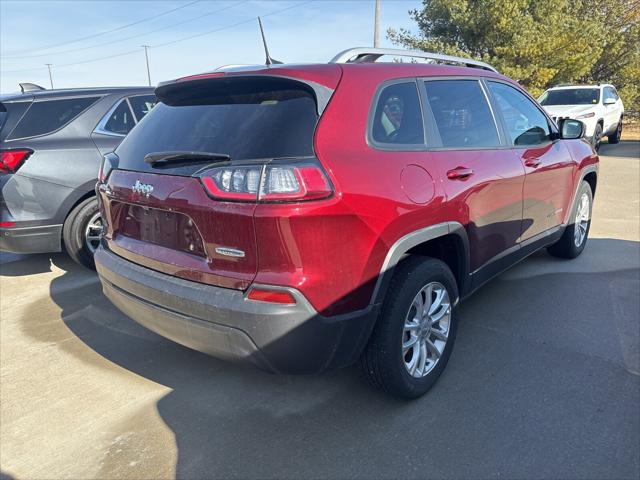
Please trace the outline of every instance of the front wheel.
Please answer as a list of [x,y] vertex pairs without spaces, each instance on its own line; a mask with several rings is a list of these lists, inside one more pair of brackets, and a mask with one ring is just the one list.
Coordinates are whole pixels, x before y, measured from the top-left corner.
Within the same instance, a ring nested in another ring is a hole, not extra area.
[[572,223],[566,226],[565,230],[561,238],[547,249],[550,254],[557,257],[570,259],[575,258],[581,254],[586,245],[591,222],[593,196],[590,185],[586,181],[582,181],[577,194],[571,217]]
[[102,220],[99,209],[97,200],[94,196],[82,202],[71,211],[66,220],[63,227],[63,239],[66,250],[72,259],[78,263],[90,269],[95,269],[93,255],[99,244],[100,236],[102,229]]
[[410,257],[397,267],[383,305],[381,314],[361,359],[361,364],[364,374],[372,385],[393,395],[406,398],[416,398],[426,393],[434,384],[445,368],[452,350],[456,335],[458,311],[458,289],[452,273],[446,264],[437,259],[421,257]]

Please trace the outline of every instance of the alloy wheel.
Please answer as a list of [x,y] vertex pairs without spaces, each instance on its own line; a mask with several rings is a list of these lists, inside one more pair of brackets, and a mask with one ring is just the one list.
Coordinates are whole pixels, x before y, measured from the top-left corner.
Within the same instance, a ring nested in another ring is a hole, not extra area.
[[85,244],[88,250],[93,254],[99,246],[102,229],[102,219],[99,211],[92,216],[87,225],[85,229],[85,239],[84,237]]
[[576,247],[580,247],[584,241],[586,236],[589,220],[589,211],[590,209],[588,193],[583,193],[580,199],[575,218],[574,241]]
[[451,305],[448,291],[441,283],[431,282],[423,287],[414,298],[405,319],[402,340],[402,354],[405,367],[408,373],[416,378],[421,378],[427,375],[437,364],[445,349],[449,335],[451,320]]

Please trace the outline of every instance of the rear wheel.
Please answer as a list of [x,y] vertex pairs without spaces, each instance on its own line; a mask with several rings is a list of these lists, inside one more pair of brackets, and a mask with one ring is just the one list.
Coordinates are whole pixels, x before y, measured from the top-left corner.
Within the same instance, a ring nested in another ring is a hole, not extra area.
[[581,254],[586,245],[590,227],[593,197],[590,185],[583,180],[578,191],[571,217],[574,222],[567,226],[560,240],[546,249],[550,254],[557,257],[570,259],[575,258]]
[[414,257],[406,260],[397,268],[393,278],[379,318],[361,360],[361,365],[365,375],[372,385],[394,395],[406,398],[416,398],[427,392],[434,384],[446,366],[455,340],[457,321],[458,290],[454,277],[447,265],[434,258]]
[[608,135],[608,142],[611,144],[615,144],[619,143],[621,136],[623,125],[622,118],[621,118],[614,133],[610,135]]
[[72,259],[90,269],[95,269],[93,255],[99,244],[99,240],[102,228],[102,219],[99,210],[97,199],[93,197],[82,202],[72,210],[65,222],[63,229],[63,239],[66,250]]
[[603,134],[603,129],[602,124],[598,123],[595,128],[595,130],[592,139],[592,145],[595,150],[598,151],[600,147]]

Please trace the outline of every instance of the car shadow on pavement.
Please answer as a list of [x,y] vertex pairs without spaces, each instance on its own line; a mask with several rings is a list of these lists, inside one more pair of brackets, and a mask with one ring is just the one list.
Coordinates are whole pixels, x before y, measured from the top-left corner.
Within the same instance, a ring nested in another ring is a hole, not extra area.
[[[423,398],[408,403],[369,389],[355,367],[313,376],[276,376],[248,367],[225,363],[175,344],[137,325],[116,310],[102,294],[99,282],[78,282],[75,276],[89,274],[74,266],[51,282],[50,297],[62,309],[61,320],[89,349],[70,348],[68,341],[57,345],[89,363],[104,366],[104,359],[172,390],[157,403],[157,411],[174,434],[178,453],[176,478],[281,478],[304,477],[452,478],[521,477],[637,478],[640,467],[640,421],[637,409],[640,399],[640,362],[638,324],[640,277],[640,243],[609,239],[591,239],[583,255],[574,261],[562,261],[540,252],[488,284],[463,304],[457,342],[449,364],[438,384]],[[35,315],[26,313],[21,326],[28,335],[44,341],[52,340]],[[98,477],[113,477],[107,458]]]
[[613,144],[603,143],[597,153],[601,156],[609,156],[627,158],[632,158],[640,161],[640,141],[621,140],[618,144]]
[[49,253],[24,255],[5,252],[0,252],[0,276],[11,277],[38,274],[52,271],[51,266],[54,265],[63,270],[67,271],[71,269],[75,270],[79,268],[65,253]]

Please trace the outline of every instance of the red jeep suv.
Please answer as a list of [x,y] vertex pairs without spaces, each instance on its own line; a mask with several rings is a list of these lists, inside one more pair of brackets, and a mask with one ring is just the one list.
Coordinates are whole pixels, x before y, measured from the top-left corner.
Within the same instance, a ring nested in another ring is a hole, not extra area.
[[[482,62],[421,52],[360,48],[342,52],[328,64],[239,67],[174,80],[157,86],[159,103],[103,162],[97,187],[104,221],[102,242],[94,257],[105,295],[126,314],[144,326],[176,342],[223,359],[247,361],[276,373],[312,373],[360,362],[372,385],[402,397],[417,397],[430,389],[445,367],[455,340],[459,302],[495,275],[544,246],[556,257],[575,258],[585,248],[597,178],[598,157],[583,137],[583,123],[565,119],[557,126],[520,86]],[[428,57],[432,63],[376,63],[382,55]]]

